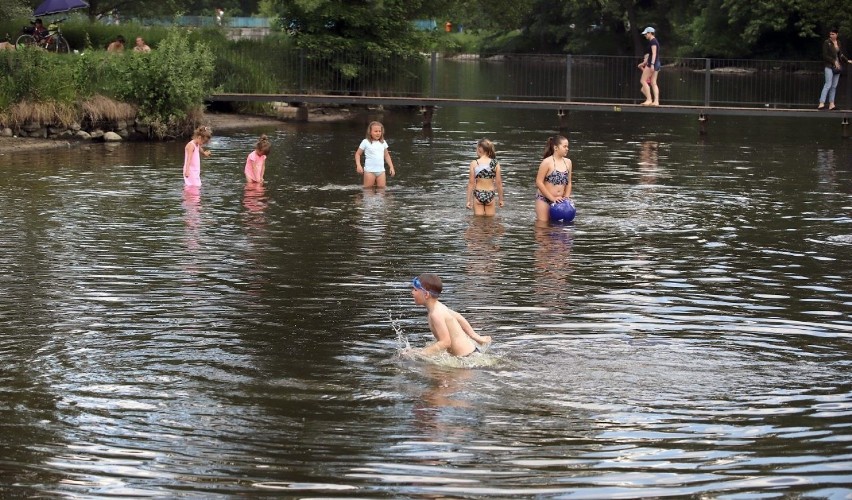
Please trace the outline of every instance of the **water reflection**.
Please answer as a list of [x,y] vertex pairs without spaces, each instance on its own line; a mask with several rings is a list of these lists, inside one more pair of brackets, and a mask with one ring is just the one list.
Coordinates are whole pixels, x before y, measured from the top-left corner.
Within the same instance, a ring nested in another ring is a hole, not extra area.
[[393,195],[386,189],[365,188],[355,195],[354,202],[359,214],[358,228],[362,235],[363,251],[365,257],[381,258],[388,250],[385,246],[388,226],[388,217],[392,211],[391,207]]
[[456,439],[463,442],[465,436],[471,435],[474,429],[467,425],[461,424],[451,411],[455,408],[472,408],[471,404],[463,399],[461,395],[465,388],[465,384],[471,379],[473,371],[469,370],[445,368],[424,363],[417,368],[421,377],[425,378],[427,388],[419,394],[413,395],[415,402],[412,409],[414,418],[413,422],[421,429],[428,429],[430,434],[439,440],[450,439]]
[[184,238],[186,247],[191,253],[199,249],[199,236],[201,220],[201,190],[200,186],[185,186],[183,192],[184,223],[185,229],[185,234]]
[[243,206],[245,209],[245,218],[247,226],[257,229],[263,229],[267,224],[265,212],[268,206],[268,199],[265,186],[261,183],[250,182],[245,185],[243,196]]
[[820,185],[820,189],[834,189],[836,186],[836,173],[837,163],[834,149],[825,149],[821,148],[817,150],[816,168],[818,181]]
[[[180,145],[129,144],[35,153],[0,177],[0,319],[0,456],[1,475],[25,486],[21,496],[237,496],[278,495],[416,497],[757,497],[770,495],[844,498],[852,493],[847,433],[851,413],[849,284],[849,149],[803,127],[752,127],[747,145],[714,136],[696,148],[691,119],[661,123],[601,113],[572,131],[584,169],[577,185],[584,217],[574,226],[532,226],[533,164],[553,114],[464,110],[470,121],[456,120],[461,111],[443,108],[429,139],[421,134],[417,114],[386,116],[396,158],[406,167],[388,191],[364,191],[351,174],[351,138],[362,134],[361,126],[314,124],[292,127],[276,143],[276,160],[288,168],[270,170],[267,187],[248,189],[239,173],[249,132],[219,138],[202,191],[179,191],[173,174],[183,155]],[[431,339],[421,310],[411,304],[407,281],[423,270],[437,270],[448,285],[446,300],[480,331],[494,336],[499,363],[454,369],[419,362],[399,368],[389,313],[403,322],[417,347]],[[469,137],[500,136],[512,202],[493,220],[476,220],[462,209],[464,178],[458,160],[469,153]]]
[[640,169],[640,184],[646,184],[651,185],[656,184],[659,176],[658,153],[659,144],[654,141],[644,141],[641,145],[640,155],[638,164]]
[[500,279],[498,272],[499,264],[504,256],[502,238],[505,232],[505,225],[497,218],[471,217],[470,223],[464,232],[464,241],[466,245],[466,277],[464,281],[471,289],[466,292],[476,294],[481,293],[495,287]]
[[573,227],[560,224],[551,224],[546,221],[537,221],[534,228],[536,245],[534,253],[535,285],[532,292],[537,298],[537,304],[546,307],[561,310],[569,304],[573,295],[570,277],[572,270],[570,257],[574,239]]

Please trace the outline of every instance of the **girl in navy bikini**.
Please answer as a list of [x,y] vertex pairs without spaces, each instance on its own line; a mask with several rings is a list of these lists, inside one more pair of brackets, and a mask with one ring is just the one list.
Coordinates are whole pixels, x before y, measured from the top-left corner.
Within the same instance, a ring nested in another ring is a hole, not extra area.
[[569,149],[568,139],[560,135],[548,138],[542,161],[541,161],[536,178],[536,220],[543,222],[549,222],[550,214],[549,215],[550,204],[559,202],[565,199],[570,199],[572,188],[572,161],[567,158]]
[[493,143],[487,139],[481,139],[477,144],[477,160],[471,161],[469,180],[467,191],[466,205],[468,209],[473,208],[475,215],[494,216],[496,212],[496,206],[498,202],[500,207],[504,207],[504,197],[500,165],[497,161]]

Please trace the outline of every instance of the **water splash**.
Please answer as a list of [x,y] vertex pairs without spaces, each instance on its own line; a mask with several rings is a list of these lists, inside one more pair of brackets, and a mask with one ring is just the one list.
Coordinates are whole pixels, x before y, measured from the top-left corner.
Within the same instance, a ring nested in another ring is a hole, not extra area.
[[446,368],[493,368],[501,365],[502,357],[491,352],[490,345],[481,346],[482,352],[464,357],[453,356],[445,352],[435,356],[430,356],[422,354],[421,350],[412,347],[404,330],[399,320],[394,319],[389,312],[388,316],[391,326],[396,334],[396,341],[397,347],[396,358],[403,360],[420,362]]
[[413,350],[399,320],[393,318],[392,314],[388,312],[388,318],[391,325],[396,334],[397,350],[397,355],[402,355],[403,352]]

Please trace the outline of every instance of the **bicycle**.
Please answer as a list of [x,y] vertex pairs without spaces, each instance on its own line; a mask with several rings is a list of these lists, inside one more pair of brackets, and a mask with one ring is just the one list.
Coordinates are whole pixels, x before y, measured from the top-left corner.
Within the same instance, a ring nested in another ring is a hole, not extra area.
[[45,30],[40,30],[35,27],[35,22],[31,21],[32,27],[24,27],[24,34],[20,35],[15,43],[17,49],[26,46],[36,46],[51,52],[60,53],[68,53],[70,49],[68,42],[62,35],[60,23],[67,19],[63,18],[49,24]]

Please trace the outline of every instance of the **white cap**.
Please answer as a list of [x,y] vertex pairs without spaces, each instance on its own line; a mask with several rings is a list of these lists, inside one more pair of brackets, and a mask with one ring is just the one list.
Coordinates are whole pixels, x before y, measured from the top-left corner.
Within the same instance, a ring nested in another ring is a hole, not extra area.
[[654,28],[649,26],[650,27],[646,27],[642,33],[642,35],[644,35],[650,33],[655,33],[655,29]]

